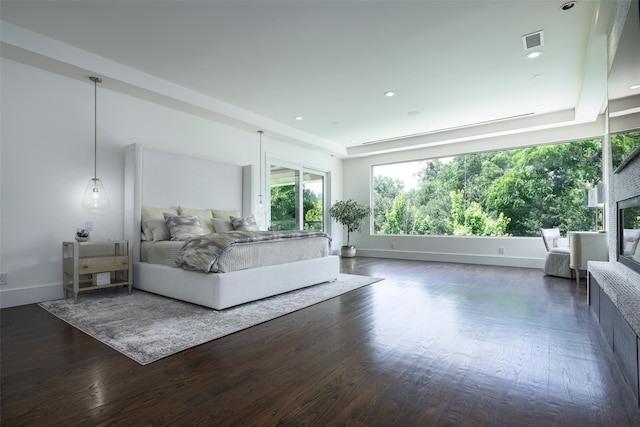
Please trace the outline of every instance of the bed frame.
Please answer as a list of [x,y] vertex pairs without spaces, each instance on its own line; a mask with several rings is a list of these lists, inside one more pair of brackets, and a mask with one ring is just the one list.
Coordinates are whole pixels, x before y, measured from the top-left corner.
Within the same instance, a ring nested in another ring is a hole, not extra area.
[[126,147],[125,166],[125,238],[133,243],[133,261],[134,287],[143,290],[216,309],[222,309],[316,284],[337,280],[339,272],[339,257],[332,256],[227,273],[204,273],[140,262],[141,210],[142,206],[168,207],[182,205],[190,208],[203,209],[240,210],[245,216],[254,211],[254,206],[251,187],[253,170],[252,166],[240,166],[148,149],[138,143]]

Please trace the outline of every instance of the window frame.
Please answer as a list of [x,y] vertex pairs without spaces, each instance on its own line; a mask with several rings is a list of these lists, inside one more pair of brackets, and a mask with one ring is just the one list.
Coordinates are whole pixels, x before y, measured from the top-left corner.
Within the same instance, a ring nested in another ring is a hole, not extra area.
[[267,185],[265,198],[266,204],[266,219],[268,228],[271,228],[271,170],[272,166],[290,169],[298,172],[299,179],[298,182],[299,187],[296,192],[298,195],[296,202],[297,224],[298,229],[304,230],[303,200],[304,174],[309,173],[322,176],[323,180],[323,192],[322,196],[323,204],[323,216],[322,223],[324,232],[330,229],[331,223],[328,213],[330,200],[330,171],[325,171],[310,167],[297,163],[268,156],[266,160],[267,161],[266,174],[266,185]]

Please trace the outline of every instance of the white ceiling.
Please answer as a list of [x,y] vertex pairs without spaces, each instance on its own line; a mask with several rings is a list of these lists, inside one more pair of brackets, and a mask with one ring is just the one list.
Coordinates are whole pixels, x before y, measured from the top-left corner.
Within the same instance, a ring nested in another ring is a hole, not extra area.
[[[592,121],[603,109],[606,93],[606,41],[602,41],[624,2],[579,0],[573,9],[561,11],[563,0],[473,1],[1,1],[2,55],[13,59],[37,56],[41,62],[54,61],[59,69],[87,70],[103,77],[106,84],[160,102],[228,120],[246,128],[259,129],[343,155],[369,153],[388,148],[382,141],[424,135],[423,143],[448,140],[447,134],[462,127],[477,135]],[[614,97],[630,96],[629,84],[640,83],[639,49],[621,44],[632,59],[611,87]],[[536,59],[526,59],[522,36],[544,30],[543,55]],[[90,67],[70,53],[94,54],[110,62],[92,61]],[[25,41],[34,32],[65,44],[47,44],[47,39]],[[635,20],[635,36],[638,32],[637,1],[629,15]],[[384,95],[389,90],[397,94],[391,98]]]

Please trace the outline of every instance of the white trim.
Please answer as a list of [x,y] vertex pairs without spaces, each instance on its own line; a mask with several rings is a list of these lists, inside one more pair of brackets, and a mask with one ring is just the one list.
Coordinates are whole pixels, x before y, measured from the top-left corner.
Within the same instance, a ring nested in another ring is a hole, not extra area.
[[64,296],[63,288],[61,283],[56,283],[52,284],[36,285],[33,286],[0,290],[0,308],[5,308],[42,302],[52,300],[62,299]]
[[427,261],[470,264],[527,268],[542,269],[544,264],[544,259],[529,257],[516,257],[483,255],[429,252],[390,250],[367,249],[357,248],[357,256],[369,257]]

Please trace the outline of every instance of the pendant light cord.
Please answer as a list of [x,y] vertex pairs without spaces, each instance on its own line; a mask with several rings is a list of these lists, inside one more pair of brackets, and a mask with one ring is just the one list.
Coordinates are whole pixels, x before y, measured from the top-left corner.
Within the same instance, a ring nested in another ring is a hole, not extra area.
[[263,194],[262,196],[263,184],[263,173],[262,156],[263,158],[262,149],[262,136],[264,132],[260,129],[258,132],[260,136],[260,158],[259,162],[260,178],[260,191],[259,198],[260,204],[262,204],[262,200]]
[[97,181],[97,83],[101,83],[103,81],[97,77],[92,76],[88,78],[94,83],[94,182]]

